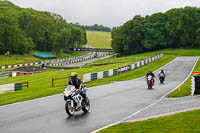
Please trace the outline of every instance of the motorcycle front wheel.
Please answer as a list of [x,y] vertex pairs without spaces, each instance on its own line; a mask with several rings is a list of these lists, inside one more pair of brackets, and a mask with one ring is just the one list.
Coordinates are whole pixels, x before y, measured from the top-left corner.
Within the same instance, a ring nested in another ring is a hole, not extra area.
[[67,99],[65,104],[65,108],[66,112],[69,116],[73,116],[75,112],[75,104],[73,100],[71,99]]
[[88,112],[90,109],[90,102],[88,97],[86,97],[85,102],[84,100],[85,104],[83,108],[82,107],[83,112]]

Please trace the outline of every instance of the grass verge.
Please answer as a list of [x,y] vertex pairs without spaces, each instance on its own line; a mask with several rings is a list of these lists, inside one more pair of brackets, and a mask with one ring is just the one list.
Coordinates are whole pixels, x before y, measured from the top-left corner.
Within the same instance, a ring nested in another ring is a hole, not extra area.
[[158,69],[171,61],[176,57],[174,56],[167,55],[162,58],[154,62],[149,64],[133,70],[119,74],[115,76],[110,77],[99,80],[96,80],[91,82],[87,84],[88,87],[100,85],[107,84],[117,81],[121,81],[134,79],[144,76],[148,71],[150,68],[153,72],[154,71]]
[[200,61],[199,59],[194,69],[192,74],[191,75],[189,79],[188,77],[188,79],[181,87],[180,91],[178,90],[175,91],[168,95],[168,97],[172,97],[170,98],[176,97],[180,97],[187,96],[191,94],[191,80],[194,72],[196,71],[200,71]]
[[[24,89],[19,91],[8,93],[0,94],[0,105],[3,105],[33,99],[46,96],[62,93],[64,88],[67,84],[67,78],[62,81],[63,82],[59,81],[61,83],[56,83],[56,86],[52,88],[51,85],[51,81],[52,77],[56,78],[68,76],[71,72],[75,71],[81,74],[98,71],[108,70],[109,69],[119,67],[120,65],[124,65],[124,63],[120,64],[114,64],[103,66],[97,66],[93,67],[69,70],[59,71],[55,71],[53,70],[45,72],[32,75],[20,76],[11,78],[3,79],[0,80],[0,84],[12,83],[21,82],[27,82],[28,80],[30,88],[22,88]],[[127,80],[137,78],[146,74],[146,73],[151,67],[152,71],[157,69],[163,65],[169,62],[176,57],[172,56],[163,56],[165,57],[157,61],[151,63],[140,68],[111,77],[105,79],[99,80],[94,81],[87,84],[88,87],[99,85],[107,84],[112,82],[113,81]]]
[[106,48],[110,49],[111,47],[111,33],[109,32],[93,31],[88,31],[86,32],[87,36],[87,40],[88,40],[87,44],[93,47],[98,48]]
[[[0,66],[12,65],[26,63],[30,63],[40,61],[44,61],[44,59],[40,59],[35,57],[30,54],[26,54],[24,55],[11,55],[10,57],[2,55],[0,55]],[[76,52],[66,53],[59,53],[57,56],[58,60],[60,58],[66,58],[78,56],[83,55],[89,53],[86,51],[74,51]],[[49,60],[48,58],[47,60]]]
[[189,53],[200,56],[200,50],[183,49],[179,50],[172,50],[166,49],[168,50],[165,50],[134,55],[126,57],[112,58],[98,62],[92,64],[100,64],[112,62],[114,62],[117,64],[111,64],[100,66],[90,66],[90,64],[88,64],[86,68],[77,69],[60,71],[51,69],[46,72],[23,76],[14,77],[12,78],[0,79],[0,84],[14,83],[21,82],[27,82],[28,80],[30,88],[23,88],[23,90],[9,93],[1,94],[0,95],[0,105],[10,104],[13,103],[42,97],[57,94],[62,92],[64,88],[67,84],[67,78],[62,81],[63,82],[56,83],[56,87],[51,87],[51,81],[52,77],[55,78],[65,77],[69,75],[70,75],[71,72],[75,71],[80,74],[82,75],[86,73],[97,72],[111,69],[120,67],[126,65],[133,64],[139,60],[153,56],[159,53],[165,53],[166,55],[161,59],[155,62],[149,64],[137,69],[127,72],[111,77],[100,80],[98,80],[91,82],[86,85],[89,87],[99,85],[108,84],[117,81],[128,80],[137,78],[145,75],[149,69],[154,70],[158,69],[175,58],[174,53],[179,56],[184,55],[188,55]]
[[200,131],[200,118],[199,113],[200,115],[200,110],[195,110],[193,111],[192,111],[176,114],[163,117],[156,118],[138,122],[129,123],[125,124],[121,124],[114,126],[110,127],[99,132],[100,133],[199,133]]

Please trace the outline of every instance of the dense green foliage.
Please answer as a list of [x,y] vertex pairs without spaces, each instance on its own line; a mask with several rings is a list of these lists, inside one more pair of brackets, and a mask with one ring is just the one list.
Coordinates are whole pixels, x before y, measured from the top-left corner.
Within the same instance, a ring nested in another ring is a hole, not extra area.
[[0,1],[0,54],[4,54],[6,51],[10,51],[12,53],[17,53],[21,54],[26,53],[33,49],[41,51],[51,51],[56,53],[62,51],[68,51],[70,47],[75,47],[78,45],[84,44],[86,40],[84,35],[86,34],[82,28],[69,24],[59,15],[53,13],[47,12],[42,12],[32,9],[27,9],[21,8],[15,5],[8,1]]
[[99,31],[111,32],[111,28],[101,25],[95,24],[91,26],[84,26],[86,30],[90,30]]
[[85,30],[94,31],[98,31],[111,32],[111,28],[101,25],[96,24],[89,26],[84,25],[86,26],[82,25],[81,25],[78,23],[73,24],[76,25],[76,26],[84,28]]
[[117,28],[113,29],[112,34],[112,47],[115,51],[121,55],[128,55],[147,51],[151,51],[166,48],[200,48],[200,9],[193,7],[186,7],[184,8],[172,9],[164,13],[156,13],[150,16],[142,17],[138,15],[131,20],[125,23],[124,25]]

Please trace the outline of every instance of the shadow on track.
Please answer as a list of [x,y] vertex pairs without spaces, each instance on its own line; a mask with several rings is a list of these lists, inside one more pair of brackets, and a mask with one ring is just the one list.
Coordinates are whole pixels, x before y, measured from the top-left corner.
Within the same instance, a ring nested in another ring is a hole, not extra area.
[[73,116],[68,116],[66,119],[66,121],[74,120],[85,119],[87,116],[88,118],[88,116],[90,112],[86,112],[88,113],[78,113]]

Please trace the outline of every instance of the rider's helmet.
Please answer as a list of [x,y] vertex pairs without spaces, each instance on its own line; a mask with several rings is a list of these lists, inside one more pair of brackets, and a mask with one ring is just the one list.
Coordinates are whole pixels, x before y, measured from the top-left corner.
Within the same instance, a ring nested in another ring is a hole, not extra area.
[[70,77],[73,81],[77,80],[77,75],[79,75],[75,72],[72,72]]
[[161,72],[163,73],[164,71],[162,68]]

